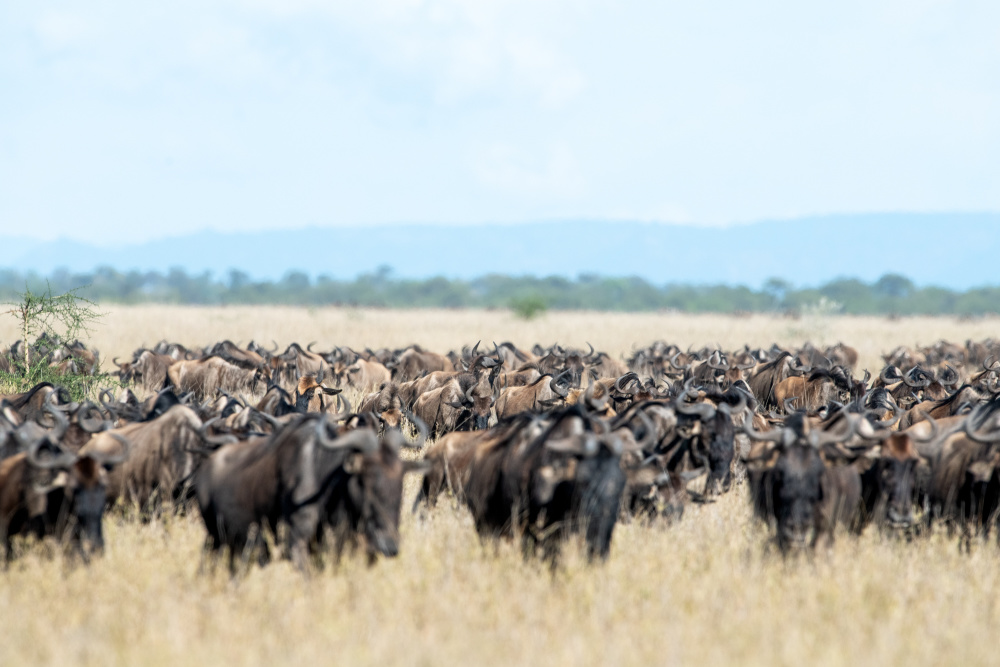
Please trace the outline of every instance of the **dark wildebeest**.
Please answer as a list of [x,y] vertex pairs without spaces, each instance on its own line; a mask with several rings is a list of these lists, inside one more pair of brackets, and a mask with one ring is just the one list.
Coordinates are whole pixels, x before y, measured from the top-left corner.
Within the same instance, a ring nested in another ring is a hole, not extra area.
[[928,527],[934,518],[942,518],[948,522],[949,530],[961,529],[960,547],[969,548],[973,534],[981,532],[988,533],[1000,507],[1000,479],[997,474],[1000,463],[1000,431],[997,427],[997,417],[1000,412],[1000,398],[978,407],[956,427],[945,434],[937,455],[932,462],[928,499],[931,511],[927,515]]
[[[810,428],[804,413],[795,413],[786,418],[784,426],[762,433],[754,430],[751,415],[747,415],[743,430],[752,440],[770,443],[768,448],[748,466],[751,495],[755,516],[774,528],[777,545],[782,554],[807,547],[814,548],[821,540],[832,546],[836,523],[853,523],[858,511],[861,489],[860,477],[856,469],[847,465],[827,466],[821,453],[836,460],[851,460],[838,446],[852,437],[853,429],[849,421],[844,433],[832,433]],[[763,461],[771,461],[770,465],[757,467]]]
[[532,555],[540,544],[546,557],[555,565],[561,542],[568,534],[584,528],[589,558],[607,558],[626,479],[620,464],[621,443],[615,435],[606,432],[606,425],[588,416],[582,406],[578,405],[556,413],[544,424],[529,414],[518,417],[526,426],[511,430],[510,436],[476,449],[465,489],[465,500],[473,515],[477,530],[482,537],[520,536],[525,555]]
[[261,547],[260,560],[263,565],[268,556],[261,530],[276,531],[280,522],[287,526],[286,545],[288,554],[299,569],[306,572],[308,552],[320,543],[324,521],[336,531],[338,555],[345,541],[359,534],[365,538],[370,559],[378,553],[392,557],[398,553],[398,523],[404,473],[422,465],[399,459],[398,446],[365,427],[330,437],[327,415],[301,415],[271,436],[224,445],[213,454],[199,472],[196,483],[198,503],[208,534],[207,547],[214,553],[228,546],[231,571],[236,571],[236,559],[248,548]]
[[[78,455],[64,449],[57,443],[69,425],[63,416],[53,412],[58,426],[49,433],[31,423],[24,426],[34,427],[27,450],[0,462],[0,542],[8,562],[12,556],[10,537],[24,533],[33,534],[40,538],[50,534],[66,540],[86,559],[89,551],[102,552],[104,547],[102,521],[105,504],[107,470],[121,462],[127,454],[129,442],[119,437],[122,453],[116,456],[104,456],[100,454]],[[22,432],[20,438],[27,439]]]

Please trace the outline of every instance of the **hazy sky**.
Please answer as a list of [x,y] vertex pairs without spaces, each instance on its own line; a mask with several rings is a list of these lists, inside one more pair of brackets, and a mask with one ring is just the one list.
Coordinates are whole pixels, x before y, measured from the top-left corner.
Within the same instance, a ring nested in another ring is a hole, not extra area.
[[439,0],[375,0],[332,2],[296,0],[133,2],[0,2],[0,232],[135,241],[209,227],[226,230],[392,222],[463,222],[588,218],[639,219],[713,224],[821,213],[880,211],[999,211],[1000,196],[1000,2],[899,0],[642,2]]

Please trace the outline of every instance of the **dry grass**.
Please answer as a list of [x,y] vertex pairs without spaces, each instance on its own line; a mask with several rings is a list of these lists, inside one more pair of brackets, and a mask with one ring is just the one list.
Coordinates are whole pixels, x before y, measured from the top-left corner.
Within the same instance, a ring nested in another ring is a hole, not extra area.
[[[811,561],[787,563],[765,553],[763,534],[751,521],[745,490],[739,489],[711,506],[693,506],[677,526],[619,525],[607,564],[587,566],[577,545],[568,545],[562,569],[554,576],[538,563],[524,563],[513,545],[481,546],[465,511],[445,504],[423,520],[404,515],[401,556],[368,569],[358,558],[306,580],[281,562],[233,584],[225,574],[198,575],[203,530],[197,517],[176,517],[144,526],[111,517],[107,523],[108,554],[85,568],[33,549],[0,577],[0,664],[302,664],[308,662],[418,664],[620,664],[727,663],[887,664],[994,663],[1000,601],[1000,554],[991,542],[964,556],[942,535],[910,544],[883,539],[872,530],[857,541],[842,536],[832,551]],[[878,353],[897,344],[985,337],[996,323],[926,319],[895,322],[871,318],[800,320],[574,313],[523,323],[502,312],[417,312],[236,308],[214,309],[143,307],[114,309],[92,339],[108,357],[163,338],[195,344],[230,338],[379,346],[418,342],[440,351],[479,339],[592,344],[618,354],[657,338],[686,343],[755,344],[847,341],[860,349],[863,365],[876,366]],[[408,480],[407,501],[415,494],[415,479]],[[13,339],[4,322],[0,340]]]

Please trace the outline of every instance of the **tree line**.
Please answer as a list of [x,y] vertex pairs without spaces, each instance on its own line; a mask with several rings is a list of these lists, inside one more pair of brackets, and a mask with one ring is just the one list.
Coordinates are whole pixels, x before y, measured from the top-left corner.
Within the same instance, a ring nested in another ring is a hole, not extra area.
[[278,280],[256,280],[236,269],[221,277],[208,272],[192,274],[177,268],[165,272],[120,271],[104,266],[90,272],[55,271],[46,276],[33,272],[0,270],[0,300],[10,301],[28,289],[63,293],[80,287],[79,294],[95,302],[131,304],[146,303],[221,305],[230,304],[280,304],[310,306],[334,305],[397,308],[511,308],[528,316],[546,310],[585,309],[611,311],[643,311],[672,310],[695,313],[766,312],[925,315],[978,315],[1000,312],[1000,287],[983,287],[959,291],[934,286],[918,287],[906,276],[888,273],[872,283],[846,277],[815,287],[799,287],[780,279],[770,279],[760,289],[727,285],[653,284],[640,277],[608,277],[583,273],[578,278],[489,275],[470,280],[444,278],[408,279],[396,277],[388,266],[347,281],[322,275],[316,278],[292,270]]

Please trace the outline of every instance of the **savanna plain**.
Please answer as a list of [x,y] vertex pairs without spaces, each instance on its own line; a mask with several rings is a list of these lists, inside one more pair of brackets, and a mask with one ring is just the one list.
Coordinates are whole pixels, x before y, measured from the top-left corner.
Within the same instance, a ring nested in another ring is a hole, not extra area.
[[[588,565],[579,544],[570,542],[555,573],[539,561],[524,561],[516,544],[481,544],[466,510],[447,501],[423,516],[408,513],[419,480],[407,478],[400,555],[368,567],[362,555],[305,578],[284,561],[231,581],[224,567],[213,573],[198,572],[205,533],[197,514],[167,515],[144,525],[113,511],[106,517],[106,554],[85,567],[49,545],[33,545],[0,576],[0,664],[434,664],[1000,664],[996,638],[1000,623],[1000,551],[994,542],[977,542],[966,555],[942,532],[910,542],[881,536],[873,527],[856,539],[842,533],[831,551],[787,563],[768,549],[765,529],[753,522],[745,486],[738,487],[711,505],[691,505],[676,525],[619,523],[608,562]],[[671,314],[549,313],[527,322],[504,311],[405,311],[260,307],[104,307],[104,318],[87,337],[111,369],[110,359],[164,339],[197,346],[228,338],[240,343],[346,345],[357,348],[420,344],[440,352],[477,342],[558,343],[585,348],[586,341],[616,357],[658,339],[687,345],[751,346],[848,343],[860,351],[859,368],[880,369],[880,355],[898,345],[995,336],[998,319],[804,317],[800,318],[701,316]],[[0,342],[18,338],[13,321],[0,322]]]

